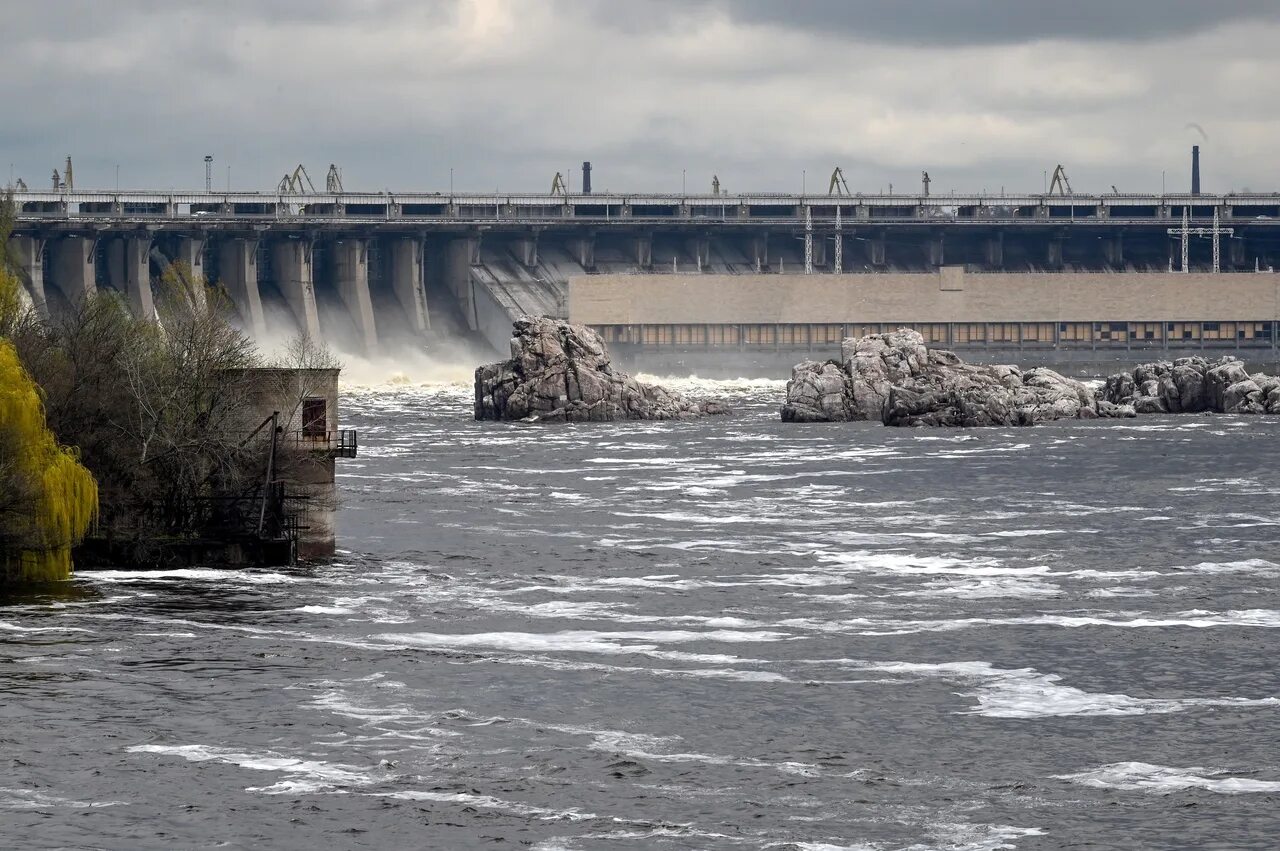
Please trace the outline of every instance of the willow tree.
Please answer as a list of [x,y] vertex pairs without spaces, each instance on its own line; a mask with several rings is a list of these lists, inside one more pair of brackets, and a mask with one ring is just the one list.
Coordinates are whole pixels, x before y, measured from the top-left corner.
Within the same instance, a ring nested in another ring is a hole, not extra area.
[[[89,471],[80,464],[74,451],[59,445],[47,426],[41,394],[21,364],[12,343],[0,337],[0,582],[34,582],[67,579],[71,571],[71,548],[84,537],[96,515],[98,504],[97,484]],[[8,273],[0,270],[0,293],[16,283]]]

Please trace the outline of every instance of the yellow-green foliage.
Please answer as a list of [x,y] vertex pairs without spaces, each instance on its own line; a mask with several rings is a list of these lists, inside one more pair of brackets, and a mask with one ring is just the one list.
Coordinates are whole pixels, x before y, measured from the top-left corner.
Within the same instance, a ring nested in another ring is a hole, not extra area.
[[71,547],[82,540],[96,516],[98,505],[97,485],[91,473],[79,463],[74,451],[59,445],[47,427],[42,400],[37,387],[22,366],[10,341],[0,338],[0,488],[7,493],[0,495],[0,581],[44,581],[66,579],[71,573]]

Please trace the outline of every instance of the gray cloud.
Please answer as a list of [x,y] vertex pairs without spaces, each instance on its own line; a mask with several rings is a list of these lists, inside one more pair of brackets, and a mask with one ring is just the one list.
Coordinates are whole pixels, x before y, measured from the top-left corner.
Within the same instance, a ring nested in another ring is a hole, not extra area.
[[1280,20],[1280,6],[1272,0],[1221,0],[1209,3],[1198,0],[943,0],[707,0],[592,0],[594,12],[602,22],[631,30],[689,26],[710,11],[743,23],[772,25],[828,37],[925,45],[982,45],[1054,40],[1103,41],[1146,41],[1199,32],[1233,22],[1256,20]]
[[985,20],[968,0],[918,0],[910,3],[618,0],[362,0],[229,0],[216,4],[179,0],[61,0],[7,10],[6,49],[1,51],[0,160],[37,187],[68,152],[76,158],[78,185],[114,186],[117,163],[124,187],[189,188],[203,185],[203,154],[216,156],[217,182],[267,190],[300,160],[318,177],[335,161],[353,189],[447,190],[452,167],[457,189],[546,191],[554,173],[594,160],[597,187],[629,191],[703,190],[717,173],[732,192],[823,188],[833,165],[841,164],[856,190],[914,187],[927,168],[935,191],[1040,187],[1044,171],[1063,161],[1077,189],[1158,189],[1164,170],[1170,187],[1183,183],[1187,148],[1195,141],[1204,147],[1206,186],[1266,186],[1277,183],[1271,157],[1280,122],[1258,106],[1280,100],[1280,23],[1264,4],[1234,3],[1212,9],[1189,3],[1075,2],[1071,18],[1056,5],[991,1]]

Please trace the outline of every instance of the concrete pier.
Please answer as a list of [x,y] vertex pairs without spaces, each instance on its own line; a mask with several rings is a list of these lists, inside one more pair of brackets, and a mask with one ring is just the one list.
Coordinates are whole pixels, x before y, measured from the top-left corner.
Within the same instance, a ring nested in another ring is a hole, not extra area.
[[96,292],[96,239],[78,235],[68,235],[60,238],[51,245],[52,255],[51,271],[52,283],[72,305],[77,305],[86,297]]
[[523,266],[529,268],[537,267],[539,261],[538,246],[538,239],[536,234],[520,239],[514,241],[514,248]]
[[266,327],[259,287],[259,278],[256,254],[259,240],[250,238],[231,238],[221,245],[219,266],[223,284],[244,321],[245,327],[255,338],[266,339]]
[[989,267],[998,269],[1003,265],[1004,247],[1003,238],[1003,234],[996,234],[984,240],[984,251],[986,263]]
[[478,234],[451,240],[446,248],[444,283],[456,300],[460,312],[466,321],[469,330],[476,331],[478,327],[475,304],[475,294],[472,267],[480,264],[481,240]]
[[361,337],[365,352],[371,355],[379,345],[368,281],[368,240],[348,238],[335,242],[332,247],[334,279],[340,296],[348,310]]
[[868,261],[872,266],[882,266],[886,265],[886,237],[884,232],[880,231],[866,242]]
[[276,242],[272,248],[271,260],[277,284],[290,307],[301,331],[313,340],[321,340],[321,332],[314,288],[313,243],[308,237],[296,239],[286,239]]
[[131,310],[137,318],[150,320],[156,316],[150,277],[150,252],[152,241],[150,237],[126,236],[110,240],[107,244],[107,264],[108,282],[112,288],[127,294]]
[[653,237],[652,233],[644,233],[635,237],[634,244],[634,255],[637,266],[643,269],[650,269],[653,264],[652,253]]
[[200,235],[185,235],[178,238],[176,257],[172,260],[183,264],[189,268],[192,274],[198,278],[204,279],[206,274],[204,263],[205,248],[207,243],[207,237]]
[[49,315],[45,292],[44,273],[44,254],[46,241],[44,238],[22,235],[15,235],[10,238],[8,245],[10,259],[15,266],[21,283],[31,300],[32,305],[40,317],[45,318]]
[[[423,273],[424,248],[422,240],[417,238],[404,238],[393,241],[391,255],[391,270],[392,284],[396,299],[408,318],[410,327],[415,334],[424,335],[430,331],[430,318],[425,296]],[[535,259],[534,263],[525,265],[536,265],[537,240],[529,240]]]

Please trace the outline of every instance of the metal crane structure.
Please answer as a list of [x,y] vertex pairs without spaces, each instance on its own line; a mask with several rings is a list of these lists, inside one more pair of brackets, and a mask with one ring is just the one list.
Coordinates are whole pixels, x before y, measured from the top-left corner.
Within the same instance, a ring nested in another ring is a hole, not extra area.
[[1065,196],[1073,193],[1068,177],[1062,164],[1058,164],[1054,170],[1048,190],[1048,194],[1053,195],[1057,189],[1057,194]]
[[550,194],[556,196],[567,197],[567,188],[561,172],[557,172],[554,176]]
[[333,194],[340,194],[344,191],[340,172],[336,165],[331,163],[327,172],[325,181],[326,185],[326,192]]
[[930,195],[929,188],[931,179],[927,171],[922,171],[922,195],[926,197]]
[[285,174],[278,186],[278,191],[283,194],[318,194],[316,189],[303,165],[299,164],[292,173]]
[[852,195],[842,171],[841,167],[837,166],[832,172],[829,184],[828,195],[841,196],[848,196]]

